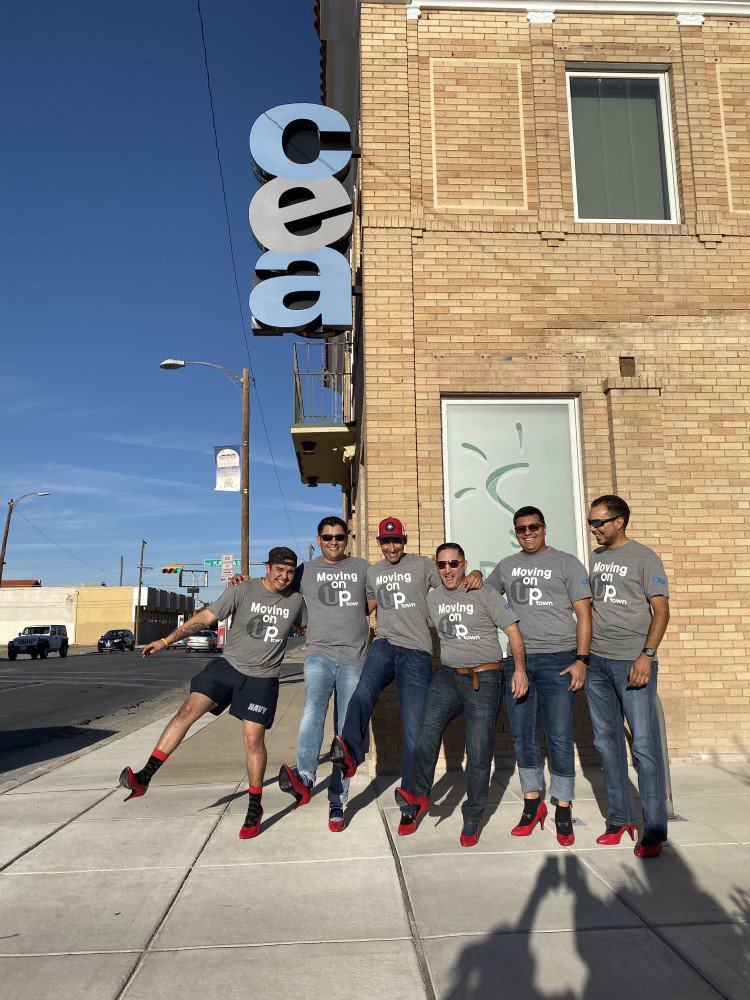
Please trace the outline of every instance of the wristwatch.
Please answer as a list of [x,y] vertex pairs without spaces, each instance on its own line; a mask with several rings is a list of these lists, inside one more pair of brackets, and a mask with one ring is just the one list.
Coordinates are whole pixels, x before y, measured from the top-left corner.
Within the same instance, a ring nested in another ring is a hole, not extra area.
[[645,647],[642,651],[642,653],[651,658],[654,658],[656,655],[656,650],[651,647]]
[[589,661],[590,657],[589,654],[584,654],[576,653],[576,660],[581,661],[584,665],[589,666]]

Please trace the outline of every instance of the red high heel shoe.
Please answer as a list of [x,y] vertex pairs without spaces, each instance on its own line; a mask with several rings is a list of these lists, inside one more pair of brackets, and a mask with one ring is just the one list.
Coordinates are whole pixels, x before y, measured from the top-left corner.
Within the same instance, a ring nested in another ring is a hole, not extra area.
[[[395,799],[402,811],[402,816],[398,828],[398,835],[407,836],[412,834],[416,831],[419,820],[429,807],[429,798],[425,796],[417,796],[400,787],[395,790]],[[409,810],[406,814],[403,810]]]
[[[532,820],[527,824],[520,823],[511,830],[511,835],[516,836],[529,836],[533,831],[537,823],[539,823],[543,831],[544,825],[548,810],[544,801],[540,799],[540,803]],[[523,813],[521,819],[525,819]]]
[[662,843],[646,843],[646,838],[642,838],[635,846],[634,851],[635,856],[644,859],[657,858],[662,852]]
[[609,824],[604,834],[598,837],[596,841],[598,844],[607,846],[619,844],[623,836],[626,832],[630,835],[631,841],[634,840],[634,836],[636,828],[634,823],[620,826]]
[[148,783],[142,785],[137,779],[134,773],[128,765],[121,773],[119,779],[119,785],[124,788],[130,791],[130,795],[124,800],[126,802],[133,798],[143,796],[148,790]]

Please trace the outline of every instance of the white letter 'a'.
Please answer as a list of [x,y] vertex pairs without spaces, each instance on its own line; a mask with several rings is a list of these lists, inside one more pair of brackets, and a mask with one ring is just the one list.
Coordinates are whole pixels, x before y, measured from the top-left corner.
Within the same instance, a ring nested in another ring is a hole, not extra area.
[[249,303],[255,327],[272,334],[295,332],[310,337],[325,337],[352,327],[351,274],[348,262],[343,255],[329,248],[320,248],[300,253],[280,253],[269,251],[260,256],[255,267],[255,279],[257,283],[251,292]]

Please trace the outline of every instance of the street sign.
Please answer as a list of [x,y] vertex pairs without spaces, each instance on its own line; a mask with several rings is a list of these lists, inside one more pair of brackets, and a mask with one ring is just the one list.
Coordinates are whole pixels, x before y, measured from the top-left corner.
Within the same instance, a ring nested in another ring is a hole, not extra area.
[[[205,559],[203,563],[205,568],[218,568],[222,566],[222,559]],[[241,559],[233,559],[233,566],[236,568],[240,567],[241,563]]]
[[221,582],[224,583],[229,581],[233,574],[234,564],[234,559],[233,554],[229,553],[227,554],[223,554],[221,558]]

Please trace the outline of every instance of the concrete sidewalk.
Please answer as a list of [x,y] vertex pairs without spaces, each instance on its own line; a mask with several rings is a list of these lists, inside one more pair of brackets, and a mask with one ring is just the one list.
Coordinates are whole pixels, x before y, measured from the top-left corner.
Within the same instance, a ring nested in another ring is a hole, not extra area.
[[750,997],[750,764],[702,764],[674,768],[675,803],[687,821],[670,824],[670,845],[660,859],[646,863],[634,857],[629,839],[617,848],[598,848],[594,839],[602,831],[600,774],[594,769],[578,780],[576,846],[559,848],[551,825],[523,840],[508,836],[521,811],[517,777],[506,771],[494,774],[488,818],[477,848],[460,849],[462,774],[439,776],[430,813],[414,837],[398,838],[392,782],[355,777],[345,833],[328,832],[325,787],[319,787],[310,805],[294,812],[274,781],[280,762],[293,760],[303,689],[300,675],[285,678],[275,726],[269,735],[269,763],[262,832],[253,842],[237,839],[246,805],[240,726],[233,718],[204,721],[158,774],[147,796],[123,805],[124,791],[113,786],[124,763],[141,767],[161,731],[163,719],[0,795],[0,984],[7,1000],[57,996],[80,1000],[248,997],[264,1000],[304,997],[411,1000],[420,998],[550,1000],[631,1000],[635,996],[678,996],[686,1000]]

